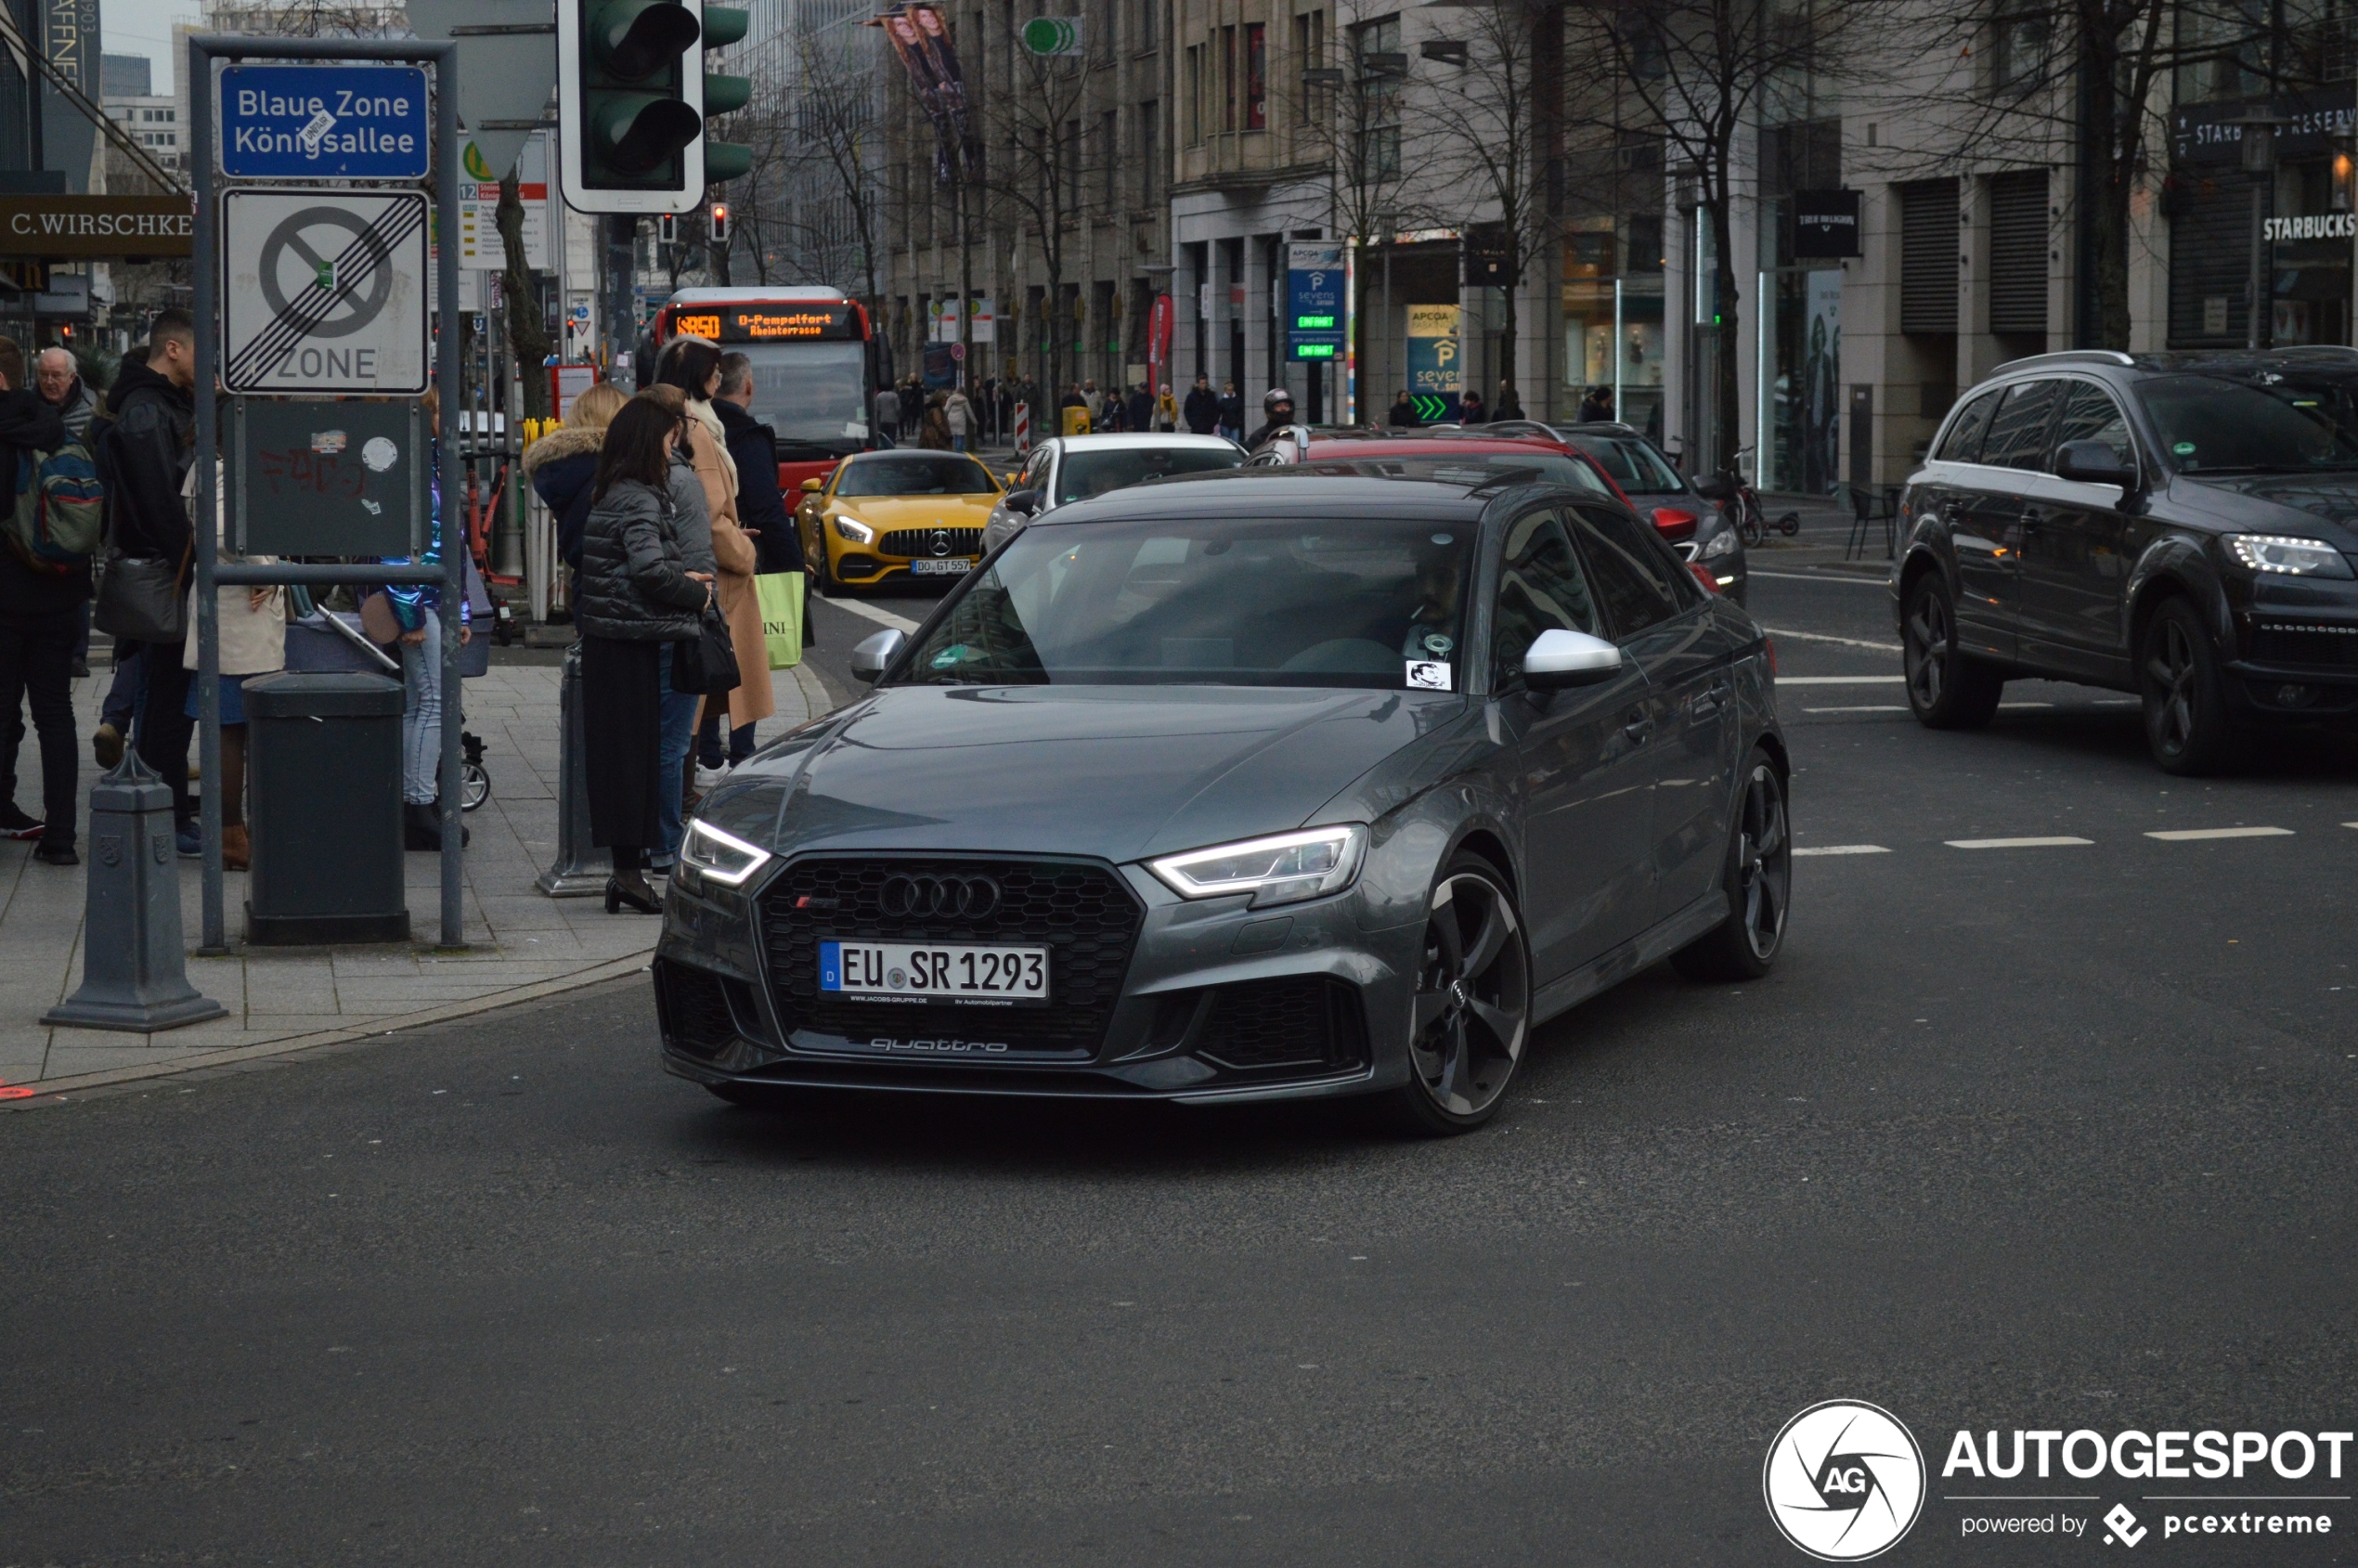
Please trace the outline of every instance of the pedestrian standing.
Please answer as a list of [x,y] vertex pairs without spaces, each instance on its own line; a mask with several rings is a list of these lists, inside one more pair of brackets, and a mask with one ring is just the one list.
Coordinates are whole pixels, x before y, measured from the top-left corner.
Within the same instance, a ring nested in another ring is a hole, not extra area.
[[1491,414],[1492,422],[1524,420],[1525,416],[1512,383],[1502,382],[1498,400]]
[[43,400],[58,410],[71,441],[87,442],[91,421],[98,408],[97,396],[83,381],[73,354],[64,348],[54,346],[42,351],[36,361],[36,384]]
[[926,395],[916,375],[903,377],[899,395],[900,409],[899,425],[900,440],[914,440],[919,434],[923,420]]
[[946,395],[943,406],[945,421],[953,449],[962,452],[966,451],[974,416],[972,404],[962,390],[953,388]]
[[613,869],[605,887],[606,910],[660,914],[662,905],[643,877],[651,850],[661,842],[661,699],[670,644],[700,636],[699,613],[713,599],[712,574],[690,571],[680,545],[678,513],[668,477],[682,429],[680,419],[650,395],[630,399],[608,429],[585,534],[582,572],[577,589],[575,618],[579,633],[584,745],[592,843],[611,852]]
[[1147,386],[1142,383],[1134,386],[1129,394],[1127,408],[1127,428],[1143,433],[1154,429],[1155,402]]
[[1612,387],[1600,385],[1590,388],[1580,407],[1578,416],[1580,422],[1606,422],[1614,420]]
[[935,391],[926,401],[917,444],[923,449],[952,450],[952,440],[946,415],[946,395]]
[[597,461],[606,429],[628,398],[612,382],[601,381],[576,396],[562,425],[526,448],[521,460],[529,481],[554,520],[558,555],[576,576],[580,571],[582,538],[594,486]]
[[1088,378],[1082,382],[1082,395],[1084,406],[1088,408],[1093,429],[1101,422],[1104,411],[1105,396],[1094,378]]
[[[755,542],[758,576],[807,571],[803,547],[778,485],[774,432],[749,411],[755,391],[751,359],[743,353],[731,353],[720,360],[720,386],[710,406],[724,428],[728,454],[734,462],[739,488],[735,502],[740,525]],[[699,730],[697,785],[706,789],[751,755],[755,740],[755,724],[732,725],[724,751],[720,732],[720,715],[717,710],[705,718]],[[765,640],[750,654],[740,652],[741,675],[758,671],[766,684],[768,663]]]
[[900,405],[897,392],[889,387],[880,387],[875,395],[875,414],[877,434],[888,442],[897,439],[900,431]]
[[[244,814],[248,732],[242,691],[248,680],[285,668],[286,621],[284,590],[277,585],[222,585],[215,590],[220,773],[218,791],[224,870],[250,870],[250,840]],[[228,550],[226,465],[217,464],[215,531],[220,561],[228,564],[274,564],[275,557],[240,555]],[[186,708],[192,721],[197,716],[199,646],[194,585],[189,590],[188,632],[180,661],[191,682]],[[185,498],[194,516],[196,496],[195,472],[192,466]],[[436,705],[434,746],[438,760],[440,740]],[[405,725],[405,785],[408,772],[408,726]]]
[[1188,431],[1198,435],[1213,434],[1222,424],[1221,397],[1211,389],[1207,376],[1198,374],[1184,403],[1183,417]]
[[[436,582],[389,584],[382,589],[399,628],[397,641],[404,680],[403,785],[405,848],[411,851],[438,851],[442,847],[439,803],[444,702],[459,700],[444,687],[442,603],[443,585]],[[431,508],[426,549],[419,557],[388,557],[383,564],[399,566],[440,566],[442,560],[440,472],[437,456],[429,460]],[[438,430],[438,389],[429,388],[421,400],[427,430]],[[462,592],[459,608],[461,644],[471,638],[471,610]]]
[[1421,422],[1409,393],[1403,388],[1398,394],[1388,414],[1387,422],[1390,426],[1413,428],[1419,426]]
[[[108,398],[110,421],[94,456],[108,504],[109,541],[127,558],[168,563],[178,572],[174,597],[185,593],[194,536],[180,495],[194,456],[195,323],[188,311],[175,307],[160,313],[151,326],[148,353],[138,364],[125,358]],[[188,687],[176,637],[150,656],[149,645],[133,642],[128,650],[140,659],[144,686],[136,716],[134,748],[172,792],[177,851],[191,858],[202,852],[188,783],[190,726],[184,716]],[[126,641],[118,634],[117,657],[124,656]],[[110,630],[101,604],[99,628]]]
[[[87,560],[58,572],[20,555],[15,548],[0,548],[0,711],[13,730],[21,706],[29,706],[42,760],[44,818],[33,820],[14,802],[15,751],[6,758],[8,798],[0,802],[0,830],[18,839],[39,835],[33,856],[45,863],[66,867],[80,863],[76,849],[77,762],[71,694],[71,666],[92,582]],[[11,340],[0,338],[0,463],[13,476],[27,453],[46,453],[65,443],[66,432],[56,409],[26,384],[22,350]]]
[[1171,383],[1162,383],[1157,402],[1154,427],[1159,432],[1176,432],[1178,412]]
[[1223,382],[1223,388],[1217,399],[1218,434],[1240,442],[1243,434],[1243,402],[1233,380]]
[[1488,416],[1482,397],[1478,390],[1468,388],[1461,400],[1459,424],[1470,426],[1486,422]]

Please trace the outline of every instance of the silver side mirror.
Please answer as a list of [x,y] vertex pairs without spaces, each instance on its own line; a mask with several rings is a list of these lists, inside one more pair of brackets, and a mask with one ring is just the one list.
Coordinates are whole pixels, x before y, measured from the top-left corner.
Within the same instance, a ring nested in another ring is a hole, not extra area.
[[1544,630],[1523,655],[1522,672],[1525,684],[1534,691],[1547,691],[1600,683],[1610,680],[1623,669],[1623,654],[1616,644],[1582,632],[1561,628]]
[[875,633],[858,643],[852,651],[849,663],[853,676],[863,682],[875,683],[898,655],[906,641],[905,633],[896,628],[888,628]]

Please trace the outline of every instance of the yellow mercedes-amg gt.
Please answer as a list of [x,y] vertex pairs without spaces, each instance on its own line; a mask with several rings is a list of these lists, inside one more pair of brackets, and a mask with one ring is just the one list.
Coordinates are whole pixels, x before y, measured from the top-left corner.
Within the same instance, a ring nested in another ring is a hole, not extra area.
[[949,451],[906,448],[856,454],[842,461],[825,480],[807,480],[796,517],[807,561],[819,568],[823,590],[836,592],[905,577],[953,578],[964,575],[982,553],[981,532],[1003,490],[991,472],[973,456]]

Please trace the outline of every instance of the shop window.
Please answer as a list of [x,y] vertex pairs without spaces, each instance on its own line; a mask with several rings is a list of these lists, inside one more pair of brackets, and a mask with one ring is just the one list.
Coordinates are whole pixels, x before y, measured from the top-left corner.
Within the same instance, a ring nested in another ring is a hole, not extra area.
[[1615,237],[1611,230],[1574,231],[1566,236],[1565,276],[1569,279],[1608,278],[1615,275]]

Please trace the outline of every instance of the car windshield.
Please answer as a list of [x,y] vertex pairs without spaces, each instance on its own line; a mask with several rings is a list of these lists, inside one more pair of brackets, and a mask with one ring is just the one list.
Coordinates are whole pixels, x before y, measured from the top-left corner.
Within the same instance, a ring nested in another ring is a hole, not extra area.
[[919,641],[899,679],[909,684],[1200,684],[1455,690],[1474,525],[1465,522],[1211,520],[1107,522],[1083,528],[1035,526],[1017,537],[989,566],[965,579],[943,618]]
[[957,454],[927,452],[898,452],[860,456],[846,462],[833,494],[846,499],[988,494],[996,489],[984,467],[974,459]]
[[773,343],[732,345],[732,351],[747,354],[754,383],[751,409],[758,420],[771,426],[777,440],[784,444],[857,445],[867,438],[865,345],[856,341]]
[[1059,504],[1086,499],[1165,475],[1195,473],[1237,467],[1244,460],[1240,450],[1208,447],[1121,447],[1067,452],[1057,475],[1056,499]]
[[1613,493],[1591,467],[1578,459],[1542,449],[1528,454],[1497,452],[1327,460],[1314,457],[1314,472],[1426,479],[1471,486],[1500,484],[1518,473],[1527,476],[1527,481],[1567,485],[1599,496],[1610,497]]
[[1639,440],[1585,437],[1575,434],[1567,438],[1569,443],[1594,459],[1626,492],[1652,494],[1683,492],[1686,487],[1678,474],[1649,446]]
[[2303,388],[2281,382],[2261,386],[2218,377],[2175,374],[2138,383],[2137,392],[2174,466],[2183,473],[2301,472],[2358,468],[2358,434],[2352,434],[2348,394],[2339,388]]

